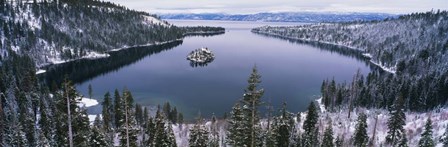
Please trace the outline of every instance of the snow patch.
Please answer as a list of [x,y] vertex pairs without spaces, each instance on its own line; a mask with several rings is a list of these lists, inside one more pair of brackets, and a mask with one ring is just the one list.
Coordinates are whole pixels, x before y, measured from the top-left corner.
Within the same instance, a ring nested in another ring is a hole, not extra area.
[[41,74],[46,72],[46,70],[40,69],[37,71],[36,70],[36,75]]
[[397,72],[393,69],[395,68],[389,67],[387,67],[379,63],[375,62],[372,60],[370,60],[371,63],[379,67],[385,71],[390,73],[394,74]]
[[169,24],[163,21],[152,16],[143,15],[144,20],[143,24],[144,23],[148,25],[154,24],[164,26],[169,26]]
[[79,107],[89,107],[94,106],[99,104],[97,100],[84,97],[82,97],[80,102],[78,104]]

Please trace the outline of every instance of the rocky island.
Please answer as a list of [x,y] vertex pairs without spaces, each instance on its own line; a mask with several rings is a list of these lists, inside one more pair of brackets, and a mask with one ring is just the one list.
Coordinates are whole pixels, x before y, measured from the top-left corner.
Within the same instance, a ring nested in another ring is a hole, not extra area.
[[191,65],[194,67],[198,66],[202,66],[206,65],[214,60],[215,57],[213,53],[208,48],[204,47],[197,49],[189,53],[188,57],[187,55],[187,60],[189,60]]

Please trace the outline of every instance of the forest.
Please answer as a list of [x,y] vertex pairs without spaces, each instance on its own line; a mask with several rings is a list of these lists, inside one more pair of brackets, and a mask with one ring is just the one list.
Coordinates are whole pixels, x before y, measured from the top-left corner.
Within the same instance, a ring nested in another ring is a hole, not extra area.
[[[79,103],[83,97],[76,89],[72,80],[95,77],[97,73],[89,67],[80,67],[86,75],[72,75],[55,70],[49,75],[66,76],[62,81],[42,82],[36,74],[36,67],[52,63],[51,61],[77,59],[91,52],[110,53],[112,57],[94,61],[82,60],[65,65],[67,69],[78,69],[78,63],[83,62],[97,66],[103,71],[109,71],[133,62],[145,56],[168,49],[182,42],[177,41],[162,45],[167,48],[149,47],[144,50],[111,51],[112,49],[138,45],[153,44],[176,40],[191,34],[214,33],[225,32],[224,28],[203,26],[187,28],[177,27],[160,20],[154,15],[129,9],[112,3],[93,0],[17,1],[0,0],[1,20],[0,43],[0,146],[44,146],[90,146],[94,147],[113,146],[135,147],[140,146],[168,147],[185,146],[203,147],[230,146],[302,147],[365,146],[419,146],[423,147],[448,146],[447,108],[448,90],[448,75],[446,54],[448,47],[448,12],[444,11],[411,14],[381,21],[334,23],[328,23],[289,27],[269,27],[255,28],[253,32],[285,38],[313,42],[342,45],[352,49],[358,54],[363,54],[379,65],[393,69],[392,73],[374,71],[365,76],[357,72],[350,83],[337,83],[333,80],[323,80],[321,90],[322,98],[310,103],[307,112],[292,113],[287,110],[287,101],[277,112],[266,102],[261,101],[265,90],[260,86],[262,78],[256,67],[253,68],[241,99],[237,101],[228,114],[221,117],[203,118],[199,115],[194,123],[186,123],[181,112],[168,103],[157,107],[155,112],[150,112],[147,107],[135,103],[131,92],[125,88],[105,93],[102,102],[102,112],[91,121],[85,107]],[[268,110],[266,115],[260,113],[265,106]],[[130,58],[120,59],[122,54],[128,54]],[[110,60],[119,60],[112,64]]]

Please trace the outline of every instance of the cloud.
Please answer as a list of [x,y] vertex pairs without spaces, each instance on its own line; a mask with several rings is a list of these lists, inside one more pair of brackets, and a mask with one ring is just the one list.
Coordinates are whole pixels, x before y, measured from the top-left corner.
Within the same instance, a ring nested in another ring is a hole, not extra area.
[[438,10],[436,9],[447,10],[448,8],[448,0],[106,0],[126,6],[133,9],[150,12],[151,13],[218,13],[243,14],[265,12],[284,12],[307,11],[313,11],[322,12],[326,11],[339,12],[376,12],[402,14],[404,13],[421,12],[430,11],[431,9]]

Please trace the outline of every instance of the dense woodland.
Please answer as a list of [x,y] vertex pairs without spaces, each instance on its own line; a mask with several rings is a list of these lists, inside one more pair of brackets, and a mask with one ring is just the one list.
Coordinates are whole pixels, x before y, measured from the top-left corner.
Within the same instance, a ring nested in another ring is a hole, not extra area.
[[[448,85],[446,59],[447,38],[438,38],[445,36],[447,12],[435,12],[407,15],[396,19],[377,22],[362,22],[332,25],[346,25],[361,24],[369,28],[388,22],[397,22],[396,25],[417,25],[423,29],[403,29],[407,30],[428,30],[429,26],[423,25],[412,20],[439,20],[431,26],[443,32],[423,33],[423,45],[428,45],[426,50],[415,45],[416,50],[409,50],[405,47],[396,48],[389,62],[381,61],[382,66],[397,63],[396,74],[373,72],[366,77],[356,73],[351,84],[336,83],[327,79],[323,82],[321,103],[311,102],[307,111],[303,113],[288,113],[286,103],[276,112],[272,109],[267,110],[268,118],[258,111],[267,104],[262,101],[264,90],[260,87],[261,77],[254,66],[242,99],[235,104],[228,116],[220,119],[215,117],[208,119],[198,117],[197,123],[192,126],[184,122],[182,113],[168,103],[163,106],[158,106],[154,115],[150,115],[148,108],[134,103],[132,93],[126,89],[116,90],[112,93],[105,93],[102,103],[102,113],[90,122],[84,106],[79,104],[82,96],[77,92],[72,82],[67,79],[49,86],[40,82],[36,76],[36,66],[41,64],[54,55],[70,59],[83,56],[84,52],[105,52],[113,48],[174,40],[193,32],[223,32],[222,28],[197,27],[188,29],[176,27],[160,21],[155,16],[142,12],[133,11],[111,3],[90,0],[76,1],[61,0],[57,1],[10,1],[0,0],[1,18],[1,46],[2,56],[0,67],[0,146],[90,146],[94,147],[111,146],[134,147],[138,146],[175,147],[184,140],[188,140],[188,146],[200,147],[205,146],[235,146],[298,147],[367,146],[417,146],[409,143],[404,127],[408,110],[424,111],[446,106]],[[387,141],[377,144],[376,137],[369,134],[368,115],[361,112],[354,115],[356,108],[383,108],[388,110],[387,135],[383,138]],[[352,133],[345,136],[333,131],[342,124],[336,124],[330,119],[321,120],[324,110],[335,112],[348,108],[348,119],[356,117],[356,122]],[[418,146],[424,147],[431,147],[437,144],[448,146],[448,126],[443,127],[444,136],[434,138],[435,131],[433,121],[428,117],[426,124],[419,133]],[[386,47],[384,51],[374,52],[377,48],[364,51],[371,54],[374,61],[390,49]],[[188,130],[187,137],[183,138],[176,137],[174,130],[182,130],[183,126]],[[109,70],[133,60],[106,66],[103,70]],[[413,41],[403,40],[403,45]],[[153,22],[145,25],[144,20]],[[100,25],[103,29],[93,28]],[[223,125],[217,126],[221,120]],[[383,45],[388,46],[389,42]]]
[[405,108],[414,111],[423,111],[446,105],[448,101],[448,59],[446,55],[448,50],[448,11],[432,11],[425,13],[418,13],[401,16],[395,19],[387,19],[382,21],[316,24],[290,27],[269,27],[269,26],[253,29],[252,32],[311,42],[318,42],[322,43],[346,46],[366,55],[366,57],[371,58],[371,62],[391,70],[393,74],[382,74],[378,72],[371,72],[367,76],[356,74],[351,83],[336,83],[331,80],[325,80],[322,85],[322,92],[326,106],[333,110],[343,104],[349,104],[350,109],[356,106],[379,108],[390,108],[397,97],[403,97],[405,100]]
[[197,31],[205,32],[218,30],[223,33],[223,28],[205,27],[194,27],[190,28],[186,27],[179,28],[157,18],[157,16],[142,12],[131,10],[125,7],[116,5],[109,2],[103,2],[95,0],[63,0],[23,1],[21,0],[13,1],[0,0],[0,7],[1,11],[0,28],[2,28],[0,32],[0,49],[2,58],[5,58],[10,50],[12,50],[19,54],[26,54],[32,57],[38,66],[65,60],[76,59],[91,54],[91,52],[100,53],[104,53],[110,50],[130,46],[151,44],[181,39],[185,34]]

